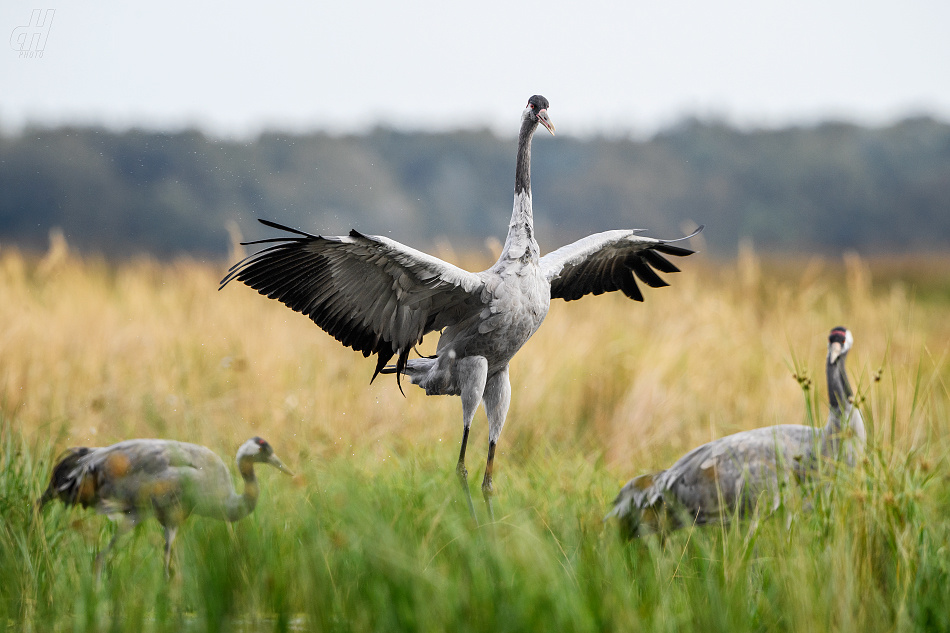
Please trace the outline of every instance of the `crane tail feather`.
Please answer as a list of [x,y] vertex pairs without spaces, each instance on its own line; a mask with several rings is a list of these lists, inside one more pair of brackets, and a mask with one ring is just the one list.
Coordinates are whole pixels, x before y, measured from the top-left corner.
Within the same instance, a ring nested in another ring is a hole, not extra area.
[[370,384],[374,382],[375,378],[380,374],[387,374],[392,372],[386,371],[386,365],[393,356],[394,352],[381,350],[377,354],[377,362]]
[[633,538],[657,531],[660,524],[660,507],[663,503],[662,496],[656,489],[656,480],[664,471],[641,475],[627,482],[615,499],[612,510],[604,517],[604,521],[616,517],[618,520],[621,533],[625,538]]
[[75,447],[68,449],[58,458],[53,470],[48,487],[36,504],[40,511],[47,503],[57,498],[67,505],[74,505],[79,502],[85,507],[91,504],[96,491],[86,483],[87,479],[91,482],[91,476],[79,463],[82,458],[90,453],[93,449],[86,447]]
[[405,396],[401,383],[401,377],[407,367],[408,358],[411,348],[407,347],[399,350],[399,354],[397,358],[396,369],[397,385],[404,398]]

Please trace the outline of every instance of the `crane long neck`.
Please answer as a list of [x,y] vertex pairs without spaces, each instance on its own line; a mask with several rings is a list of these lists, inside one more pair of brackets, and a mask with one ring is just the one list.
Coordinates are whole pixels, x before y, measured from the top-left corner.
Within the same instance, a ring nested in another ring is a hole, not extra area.
[[531,142],[538,125],[537,121],[532,121],[526,118],[520,130],[516,166],[513,210],[505,245],[498,263],[501,264],[508,260],[537,261],[539,254],[539,248],[534,236],[531,186],[530,181]]
[[853,392],[848,379],[845,369],[845,357],[841,356],[836,363],[827,363],[826,368],[826,373],[828,393],[830,404],[831,416],[840,415],[843,411],[850,406],[849,399],[853,397]]
[[533,136],[538,126],[538,122],[532,122],[526,118],[519,132],[519,140],[517,156],[515,182],[515,195],[525,192],[530,197],[531,192],[530,177],[531,145]]
[[237,521],[245,517],[255,509],[259,495],[259,488],[254,470],[254,462],[252,457],[243,457],[238,459],[238,469],[244,481],[244,491],[242,495],[233,494],[226,511],[227,520],[232,522]]
[[827,384],[830,404],[828,421],[823,431],[823,453],[853,466],[866,441],[866,433],[861,412],[852,401],[854,395],[845,370],[845,356],[841,355],[835,363],[827,362],[826,369]]

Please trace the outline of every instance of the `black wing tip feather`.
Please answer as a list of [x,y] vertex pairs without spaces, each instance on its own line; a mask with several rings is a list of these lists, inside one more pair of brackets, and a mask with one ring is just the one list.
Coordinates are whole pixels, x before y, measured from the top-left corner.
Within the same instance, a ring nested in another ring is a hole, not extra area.
[[282,243],[304,241],[309,238],[293,237],[279,237],[275,238],[271,238],[242,242],[239,244],[245,246],[269,243]]
[[245,257],[230,267],[225,277],[221,280],[218,290],[222,290],[226,285],[239,276],[246,268],[257,262],[260,256],[287,246],[322,239],[320,235],[315,235],[265,219],[258,218],[258,221],[266,226],[298,235],[303,237],[284,236],[250,241],[240,243],[245,246],[263,244],[274,244]]
[[697,229],[687,236],[670,240],[658,240],[637,253],[629,255],[624,263],[624,272],[614,270],[609,279],[603,278],[607,271],[590,268],[590,262],[582,263],[560,283],[552,283],[551,298],[558,298],[568,301],[577,300],[588,294],[598,295],[610,291],[619,290],[632,300],[643,302],[644,297],[635,279],[639,279],[650,287],[657,288],[669,286],[653,269],[666,273],[680,272],[679,268],[663,257],[660,253],[672,256],[688,256],[697,252],[681,246],[674,246],[671,242],[680,242],[694,237],[703,231],[706,226],[700,225]]
[[[279,283],[281,275],[288,267],[298,269],[314,257],[319,257],[318,253],[307,253],[303,247],[316,241],[329,239],[268,220],[257,218],[262,225],[293,234],[279,237],[243,242],[242,245],[271,244],[231,266],[219,286],[219,291],[236,278],[261,294],[278,301],[295,311],[306,315],[322,329],[345,346],[362,353],[365,358],[376,353],[377,361],[370,383],[374,382],[379,374],[395,373],[400,392],[406,397],[400,380],[406,368],[411,347],[393,351],[390,346],[391,342],[382,340],[379,334],[372,336],[362,334],[349,326],[354,317],[347,317],[336,312],[320,310],[315,312],[309,299],[300,295],[299,288],[285,286]],[[370,238],[354,229],[349,234],[352,238],[365,240]],[[395,366],[385,365],[398,353]],[[339,238],[328,238],[332,241]]]
[[660,243],[653,246],[652,250],[671,256],[681,256],[679,257],[688,256],[693,254],[697,251],[677,246],[672,246],[666,243]]
[[667,287],[669,284],[657,275],[651,267],[647,258],[638,255],[628,259],[625,264],[638,278],[650,287],[654,288]]
[[647,250],[642,252],[643,258],[654,268],[665,273],[672,273],[681,272],[680,269],[654,250]]
[[297,229],[268,220],[262,218],[258,218],[258,221],[266,226],[280,230],[289,232],[309,238],[319,238],[319,236],[308,233],[301,230]]
[[281,245],[269,247],[247,256],[231,266],[223,279],[219,283],[219,291],[224,288],[227,284],[242,273],[246,267],[254,263],[260,256],[281,246]]

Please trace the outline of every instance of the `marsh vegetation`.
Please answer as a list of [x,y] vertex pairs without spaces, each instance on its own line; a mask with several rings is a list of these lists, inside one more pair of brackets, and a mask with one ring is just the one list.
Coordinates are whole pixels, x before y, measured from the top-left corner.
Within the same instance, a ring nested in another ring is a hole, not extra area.
[[[458,398],[429,398],[414,388],[403,398],[391,379],[368,384],[373,364],[320,332],[309,320],[241,286],[216,292],[224,264],[136,259],[119,264],[53,252],[37,261],[5,247],[0,254],[0,618],[9,630],[354,630],[801,631],[950,630],[950,464],[950,264],[935,260],[760,260],[749,249],[729,263],[694,257],[669,289],[651,292],[642,305],[612,295],[553,305],[545,324],[512,363],[512,406],[501,442],[494,524],[473,525],[453,474],[460,434]],[[779,519],[763,517],[624,543],[602,518],[624,480],[666,466],[691,447],[732,432],[777,423],[823,424],[827,403],[822,377],[828,329],[848,325],[856,339],[848,367],[868,428],[868,457],[855,471],[839,474],[807,502],[790,495]],[[267,438],[298,477],[261,472],[261,498],[255,514],[232,526],[195,517],[179,532],[173,580],[165,582],[158,523],[144,523],[116,547],[101,584],[94,581],[93,558],[112,536],[109,521],[91,512],[54,506],[39,516],[32,505],[47,483],[52,460],[68,445],[103,445],[131,437],[161,437],[205,444],[229,461],[239,443],[254,434]],[[483,462],[488,433],[480,410],[469,443],[472,467]]]

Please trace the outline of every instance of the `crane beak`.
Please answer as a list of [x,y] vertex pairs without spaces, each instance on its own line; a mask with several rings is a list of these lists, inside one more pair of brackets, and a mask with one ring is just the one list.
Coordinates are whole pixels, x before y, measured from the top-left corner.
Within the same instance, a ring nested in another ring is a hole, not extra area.
[[294,473],[284,465],[282,461],[273,454],[271,454],[265,462],[275,467],[282,472],[290,476],[294,476]]
[[553,137],[555,134],[555,128],[549,117],[546,109],[541,109],[538,113],[538,120],[551,134]]
[[841,344],[837,342],[832,342],[829,346],[829,354],[828,359],[830,364],[835,364],[840,356],[842,348]]

